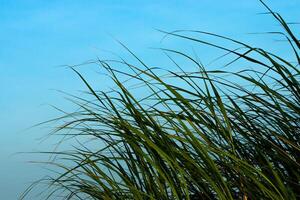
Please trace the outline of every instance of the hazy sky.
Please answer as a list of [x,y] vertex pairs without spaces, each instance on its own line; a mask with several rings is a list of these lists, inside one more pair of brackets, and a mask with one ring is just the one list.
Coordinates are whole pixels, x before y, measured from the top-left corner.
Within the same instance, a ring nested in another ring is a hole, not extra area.
[[[266,41],[260,36],[254,36],[246,33],[278,30],[278,25],[270,16],[257,14],[266,11],[258,0],[197,0],[166,1],[160,0],[152,1],[130,0],[90,0],[86,1],[80,0],[0,0],[0,111],[0,200],[14,200],[30,182],[42,176],[45,172],[38,167],[25,162],[32,160],[39,159],[28,154],[16,154],[14,153],[42,150],[52,147],[53,143],[45,141],[41,143],[38,139],[47,133],[46,129],[36,128],[25,131],[24,129],[39,122],[55,117],[58,113],[47,104],[56,105],[67,109],[72,108],[62,95],[52,89],[57,89],[73,93],[84,88],[78,78],[69,70],[61,66],[81,63],[99,56],[103,58],[109,54],[102,50],[112,51],[120,55],[126,56],[126,52],[115,42],[113,38],[120,40],[145,60],[156,64],[160,63],[160,57],[150,47],[161,47],[160,39],[164,36],[155,29],[170,31],[180,29],[189,29],[215,32],[242,39],[248,38],[254,45],[264,41],[264,45],[272,47],[274,41],[270,40]],[[300,0],[294,0],[284,1],[278,0],[267,1],[274,10],[280,12],[289,22],[300,22]],[[100,87],[105,87],[105,83],[101,83],[100,79],[94,79],[95,75],[91,75],[94,83],[100,82]],[[167,44],[180,48],[181,42],[173,41]],[[206,52],[205,57],[214,57]]]

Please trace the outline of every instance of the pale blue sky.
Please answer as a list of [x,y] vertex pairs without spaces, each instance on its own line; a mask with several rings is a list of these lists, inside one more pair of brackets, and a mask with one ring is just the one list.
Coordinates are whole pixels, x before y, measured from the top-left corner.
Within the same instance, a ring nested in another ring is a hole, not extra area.
[[[278,26],[270,16],[256,14],[266,11],[257,0],[172,0],[165,1],[159,0],[149,1],[127,0],[91,0],[87,1],[79,0],[0,0],[0,110],[0,200],[14,200],[26,186],[30,182],[42,176],[45,171],[25,162],[39,157],[25,154],[13,155],[18,152],[44,150],[51,147],[53,143],[45,141],[41,143],[37,139],[43,136],[47,133],[46,129],[36,128],[24,132],[23,129],[58,115],[48,104],[56,105],[68,109],[72,108],[62,95],[51,89],[58,89],[73,93],[84,88],[78,78],[66,68],[59,66],[67,64],[71,65],[81,63],[99,56],[103,58],[110,55],[101,50],[111,51],[126,57],[125,51],[113,40],[112,36],[123,42],[147,62],[158,64],[161,58],[148,47],[161,47],[160,40],[163,35],[154,29],[162,29],[168,31],[180,29],[190,29],[214,32],[242,39],[248,38],[254,45],[263,42],[265,46],[272,47],[275,41],[267,40],[260,36],[247,35],[251,32],[278,30]],[[277,0],[267,1],[275,11],[279,11],[288,21],[300,22],[300,0],[283,1]],[[180,48],[181,43],[173,40],[168,45]],[[207,52],[202,55],[200,50],[199,56],[215,58]],[[98,80],[94,73],[90,78],[96,85]],[[105,83],[100,83],[101,87],[105,87]]]

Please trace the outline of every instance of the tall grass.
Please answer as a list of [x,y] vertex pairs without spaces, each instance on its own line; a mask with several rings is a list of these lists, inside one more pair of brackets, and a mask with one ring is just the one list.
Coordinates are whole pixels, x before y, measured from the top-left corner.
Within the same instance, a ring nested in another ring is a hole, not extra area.
[[[127,48],[127,50],[139,61],[141,66],[130,64],[125,60],[113,61],[97,60],[97,64],[106,70],[115,85],[115,89],[108,91],[96,91],[77,70],[73,69],[87,87],[92,100],[72,95],[73,102],[81,109],[73,113],[67,113],[64,117],[57,119],[62,124],[55,131],[69,137],[89,138],[93,145],[77,145],[72,151],[48,152],[66,161],[55,161],[51,163],[58,172],[57,176],[44,178],[39,182],[46,182],[48,185],[42,195],[44,199],[132,199],[175,200],[217,199],[221,200],[244,199],[262,199],[287,200],[300,199],[300,98],[299,69],[300,59],[299,55],[300,43],[296,36],[279,14],[272,11],[265,5],[269,13],[281,24],[283,32],[276,32],[284,37],[288,43],[295,61],[295,63],[258,47],[254,47],[227,37],[206,32],[194,31],[199,37],[188,36],[191,31],[180,31],[165,33],[169,36],[217,48],[235,57],[226,68],[241,60],[252,68],[234,72],[223,70],[207,70],[194,58],[185,53],[169,49],[163,49],[178,68],[178,71],[168,71],[167,76],[162,76],[162,69],[149,67]],[[200,35],[207,35],[241,46],[236,50],[202,40]],[[197,67],[198,71],[188,72],[182,69],[176,62],[174,57],[182,57]],[[127,87],[124,77],[135,83],[134,87]],[[23,198],[36,185],[32,185],[24,194]],[[136,88],[145,95],[136,95]],[[126,71],[114,66],[124,65]]]

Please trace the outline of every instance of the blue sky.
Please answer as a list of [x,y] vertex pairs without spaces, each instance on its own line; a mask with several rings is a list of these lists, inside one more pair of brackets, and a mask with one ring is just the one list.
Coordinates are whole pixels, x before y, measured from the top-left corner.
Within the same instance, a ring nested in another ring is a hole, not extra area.
[[[263,42],[265,46],[272,48],[274,41],[247,34],[251,32],[278,30],[278,24],[269,16],[257,14],[266,11],[258,0],[200,0],[182,0],[167,1],[157,0],[151,1],[125,0],[91,0],[87,1],[79,0],[17,0],[13,1],[5,0],[0,0],[0,92],[0,128],[0,199],[13,200],[25,189],[29,182],[41,177],[45,172],[39,167],[26,162],[41,158],[27,154],[14,154],[18,152],[38,151],[51,148],[53,144],[52,140],[41,142],[37,139],[47,134],[48,129],[38,128],[23,130],[33,125],[59,115],[49,104],[59,106],[66,109],[72,109],[70,103],[64,99],[62,94],[58,93],[55,89],[78,94],[78,90],[85,89],[78,78],[69,70],[61,66],[81,63],[99,56],[103,58],[112,56],[103,50],[111,51],[125,57],[127,56],[123,48],[115,42],[113,38],[120,40],[147,62],[158,64],[164,59],[149,48],[164,45],[181,48],[181,43],[174,40],[161,45],[160,40],[164,35],[154,29],[170,31],[180,29],[190,29],[214,32],[241,39],[247,39],[254,44],[259,44]],[[266,1],[275,11],[279,11],[288,21],[300,22],[300,2],[296,0],[283,1],[275,0]],[[105,88],[106,84],[98,78],[93,71],[86,68],[90,76],[90,80],[101,88]],[[200,51],[198,56],[202,56],[214,58],[214,55],[204,51]]]

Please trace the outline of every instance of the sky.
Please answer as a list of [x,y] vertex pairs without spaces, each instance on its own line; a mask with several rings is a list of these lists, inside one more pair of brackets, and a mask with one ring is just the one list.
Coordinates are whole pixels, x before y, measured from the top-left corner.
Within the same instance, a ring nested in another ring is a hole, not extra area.
[[[77,95],[85,89],[82,83],[76,75],[65,66],[79,64],[98,57],[104,58],[112,56],[112,52],[123,57],[130,59],[128,53],[117,43],[116,39],[122,42],[149,64],[157,64],[165,62],[160,52],[154,50],[153,47],[170,46],[174,48],[182,48],[183,43],[172,39],[163,43],[160,41],[164,35],[156,29],[168,31],[187,29],[213,32],[240,39],[249,41],[254,44],[262,44],[271,48],[276,40],[267,40],[262,36],[248,34],[251,33],[278,30],[278,25],[271,16],[258,14],[267,11],[257,0],[175,0],[171,1],[163,0],[142,1],[136,0],[91,0],[87,1],[79,0],[0,0],[0,111],[0,199],[15,200],[26,187],[33,181],[44,176],[47,172],[41,166],[28,162],[43,159],[41,155],[19,152],[35,152],[53,148],[54,143],[51,139],[41,140],[50,130],[41,126],[27,129],[40,122],[59,116],[59,113],[50,105],[54,105],[67,110],[72,110],[72,106],[57,89]],[[288,22],[300,22],[300,0],[282,1],[278,0],[266,1],[272,9],[281,13]],[[101,89],[105,89],[110,84],[99,77],[95,68],[86,67],[81,69],[92,83]],[[213,53],[200,46],[197,53],[200,58],[215,58]]]

